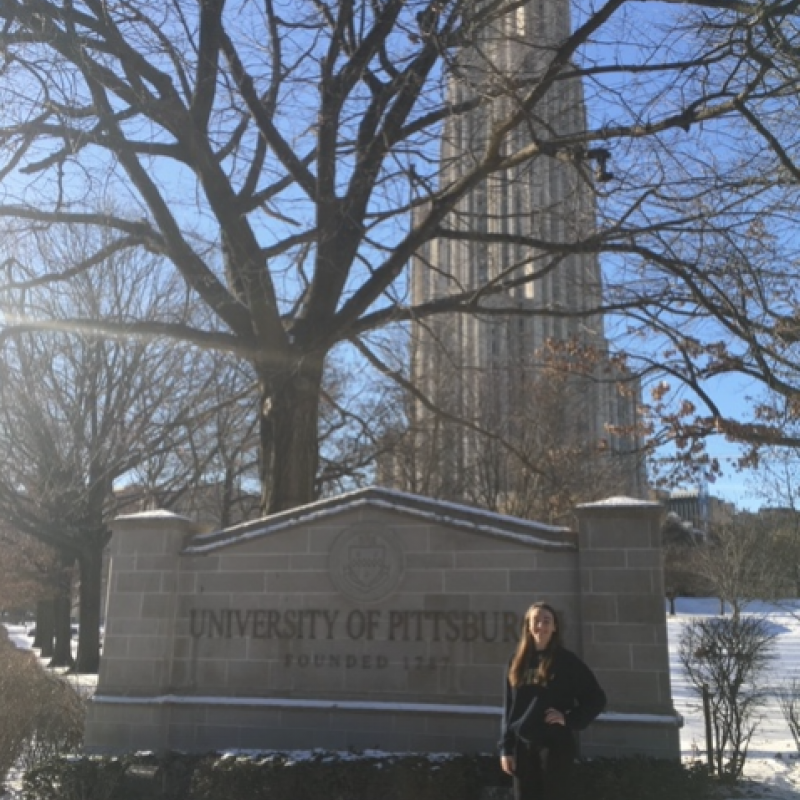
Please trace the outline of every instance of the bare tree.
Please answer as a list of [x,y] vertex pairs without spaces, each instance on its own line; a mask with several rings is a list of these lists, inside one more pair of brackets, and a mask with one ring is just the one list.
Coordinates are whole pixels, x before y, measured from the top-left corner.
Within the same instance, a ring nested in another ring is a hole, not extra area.
[[[673,421],[671,433],[681,441],[712,428],[743,434],[709,399],[703,380],[733,370],[767,381],[770,388],[792,397],[794,302],[766,258],[772,243],[756,227],[784,219],[796,192],[795,167],[780,134],[791,129],[796,97],[791,4],[727,2],[663,5],[663,23],[654,26],[650,10],[626,0],[578,4],[571,34],[539,47],[533,31],[525,35],[536,69],[502,69],[494,57],[497,31],[516,32],[516,1],[410,0],[275,3],[73,0],[0,5],[4,43],[0,98],[8,113],[1,131],[3,189],[0,214],[25,234],[64,224],[107,227],[113,233],[104,253],[144,249],[164,256],[212,316],[201,325],[85,314],[68,324],[112,335],[158,333],[247,359],[257,378],[263,511],[275,511],[312,500],[319,489],[318,423],[325,361],[336,346],[355,340],[368,349],[373,331],[442,313],[496,315],[520,310],[506,301],[509,292],[559,268],[567,253],[609,253],[614,281],[579,312],[594,320],[606,309],[627,317],[625,334],[657,330],[664,352],[640,351],[644,373],[664,370],[689,381],[711,409],[688,422]],[[600,225],[578,238],[524,237],[459,229],[450,214],[470,192],[533,161],[565,163],[599,200]],[[405,264],[435,238],[498,240],[536,255],[477,287],[453,287],[421,305],[408,304]],[[486,130],[467,167],[448,179],[440,169],[439,138],[446,120],[482,114]],[[563,86],[583,84],[590,112],[583,130],[549,125],[548,105]],[[98,261],[97,251],[32,280],[67,280]],[[86,201],[102,189],[126,197],[125,210],[98,214]],[[566,313],[556,302],[543,302],[536,313],[555,318]],[[735,338],[740,346],[720,345],[718,332]],[[720,150],[719,141],[729,134],[737,147]],[[748,259],[731,274],[734,254]],[[459,101],[445,87],[461,82]]]
[[54,552],[33,537],[24,536],[5,525],[0,530],[0,609],[7,611],[32,611],[38,601],[52,596],[52,574],[56,567],[56,560]]
[[[407,403],[403,417],[388,436],[396,438],[391,455],[383,459],[382,469],[388,482],[430,496],[464,500],[490,510],[531,519],[563,523],[578,503],[595,501],[617,493],[622,471],[632,471],[624,462],[628,459],[644,460],[641,451],[624,451],[619,440],[635,442],[639,431],[635,419],[628,430],[605,428],[599,438],[591,433],[596,429],[591,417],[603,412],[594,407],[591,390],[597,384],[605,384],[610,397],[627,390],[618,373],[603,374],[597,353],[572,341],[548,341],[536,352],[535,367],[517,381],[521,395],[511,409],[490,402],[479,423],[470,423],[455,413],[446,414],[456,403],[447,403],[448,391],[455,395],[461,392],[460,387],[444,385],[433,389],[440,403],[430,405],[430,413],[418,415],[419,391],[406,379]],[[462,431],[468,431],[475,443],[467,470],[448,469],[449,454],[463,443]],[[501,380],[497,375],[487,374],[486,381]],[[484,395],[491,399],[493,387],[487,386]]]
[[709,543],[694,549],[693,562],[695,572],[706,581],[720,601],[722,614],[726,603],[731,606],[734,616],[738,616],[748,603],[754,600],[774,598],[781,589],[775,581],[774,566],[774,543],[763,527],[746,515],[739,515],[730,522],[713,526],[710,531]]
[[[798,490],[800,483],[796,453],[789,448],[767,448],[759,455],[758,490],[764,504],[757,516],[760,524],[768,530],[774,542],[775,563],[774,568],[775,580],[785,597],[800,597],[800,508],[798,504]],[[798,614],[792,603],[784,605],[788,612]]]
[[[117,501],[123,509],[167,509],[191,516],[205,524],[223,527],[252,518],[258,511],[257,414],[254,410],[257,394],[254,377],[247,365],[225,353],[208,351],[202,357],[204,378],[202,391],[192,404],[192,412],[179,424],[167,426],[157,449],[133,467],[124,486],[116,494]],[[199,388],[193,384],[190,374],[180,390],[192,396]]]
[[682,633],[679,646],[680,660],[697,695],[708,694],[713,736],[713,770],[719,776],[734,782],[742,775],[751,738],[759,723],[758,710],[764,704],[766,697],[762,680],[764,672],[773,656],[775,635],[764,618],[735,616],[727,618],[698,618],[691,621]]
[[74,575],[72,559],[64,559],[61,553],[34,537],[22,534],[5,524],[0,533],[0,608],[29,612],[36,611],[32,645],[39,649],[41,658],[49,658],[51,666],[73,666],[71,621],[70,612],[72,607]]
[[778,704],[792,735],[797,752],[800,753],[800,679],[795,677],[785,680],[779,687],[777,691]]
[[[195,414],[200,413],[203,381],[201,354],[153,339],[124,342],[93,336],[86,331],[26,332],[17,328],[14,336],[4,338],[0,366],[0,510],[12,526],[54,548],[66,569],[75,562],[79,569],[79,634],[77,669],[88,673],[98,668],[102,557],[110,535],[107,523],[113,510],[115,482],[144,460],[156,457],[159,449],[175,442],[175,431],[190,425]],[[74,281],[55,287],[32,287],[6,294],[3,316],[41,313],[62,321],[86,309],[87,315],[175,319],[182,311],[174,286],[157,281],[158,261],[132,263],[128,254],[114,256],[114,267],[100,272],[81,272]],[[86,242],[80,236],[62,244],[78,251]],[[69,631],[70,607],[66,604],[59,625]],[[68,645],[60,659],[70,660]]]
[[[160,449],[132,471],[130,482],[118,499],[127,507],[168,508],[223,528],[258,515],[260,508],[258,457],[258,393],[255,378],[248,364],[225,353],[207,351],[204,357],[206,381],[202,406],[196,409],[189,425],[176,427]],[[372,481],[376,456],[386,444],[380,434],[394,410],[388,401],[386,383],[364,380],[355,396],[350,389],[349,373],[352,367],[334,357],[327,362],[322,384],[318,433],[320,448],[320,467],[316,480],[315,493],[321,495],[352,489]]]
[[316,483],[316,493],[325,497],[374,482],[376,461],[395,445],[392,438],[385,435],[388,429],[398,421],[397,402],[401,402],[394,383],[377,373],[364,370],[354,386],[352,358],[334,351],[327,361],[324,379],[318,431],[320,450],[320,466]]
[[697,569],[696,556],[698,549],[706,547],[708,543],[704,531],[698,530],[689,522],[681,520],[678,514],[670,512],[665,515],[662,533],[665,592],[669,603],[669,612],[672,616],[676,613],[675,602],[679,596],[693,596],[704,595],[713,590]]

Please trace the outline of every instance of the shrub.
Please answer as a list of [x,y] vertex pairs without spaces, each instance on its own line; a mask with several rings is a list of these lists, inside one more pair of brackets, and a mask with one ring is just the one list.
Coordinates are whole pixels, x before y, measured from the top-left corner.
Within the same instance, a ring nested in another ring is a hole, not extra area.
[[67,681],[43,670],[33,653],[18,650],[9,642],[4,628],[0,628],[0,704],[3,719],[0,728],[0,781],[5,779],[9,771],[16,766],[27,769],[57,754],[73,751],[80,746],[83,734],[84,704],[78,693]]
[[707,690],[710,707],[710,719],[713,736],[713,769],[720,778],[733,782],[741,777],[750,741],[759,721],[758,710],[767,701],[761,677],[772,657],[774,635],[765,619],[734,615],[730,617],[696,618],[686,626],[681,636],[679,647],[680,660],[696,693],[700,696]]
[[[500,772],[498,758],[493,755],[454,755],[440,756],[340,753],[318,751],[300,758],[288,752],[243,756],[192,756],[173,753],[161,758],[150,755],[104,758],[59,759],[30,771],[24,781],[23,800],[321,800],[477,800],[488,795],[487,787],[503,786],[493,797],[509,797],[510,780]],[[602,759],[576,764],[576,800],[705,800],[711,796],[711,780],[704,768],[684,767],[677,762],[640,758],[623,759]]]
[[698,762],[691,765],[683,765],[679,762],[640,757],[620,759],[598,759],[581,763],[577,770],[574,800],[664,800],[705,800],[713,795],[713,783],[704,764]]
[[[137,800],[137,795],[126,791],[125,776],[129,765],[126,759],[57,758],[29,770],[24,776],[22,794],[23,800]],[[142,793],[141,799],[154,800],[151,796]]]
[[191,796],[193,800],[228,800],[232,797],[243,800],[306,800],[375,800],[478,800],[481,784],[475,757],[455,755],[432,759],[424,756],[334,754],[318,751],[311,758],[296,760],[285,754],[274,754],[257,759],[245,757],[228,758],[201,762],[192,780]]
[[[120,757],[87,756],[55,758],[27,772],[23,779],[22,800],[187,800],[190,796],[190,783],[197,765],[205,760],[216,761],[219,757],[171,753],[158,757],[150,752]],[[239,800],[238,793],[230,792],[225,800]]]
[[785,683],[778,689],[777,694],[779,706],[792,734],[798,754],[800,751],[800,680],[795,678]]

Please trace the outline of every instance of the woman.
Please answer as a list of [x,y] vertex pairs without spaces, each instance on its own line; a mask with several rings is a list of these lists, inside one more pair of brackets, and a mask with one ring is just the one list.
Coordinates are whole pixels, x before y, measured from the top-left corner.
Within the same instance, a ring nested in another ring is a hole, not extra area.
[[572,767],[576,751],[573,732],[587,727],[605,707],[606,696],[591,670],[573,653],[562,646],[558,618],[554,608],[544,603],[536,603],[529,608],[525,615],[521,637],[507,673],[501,747],[501,765],[504,771],[513,776],[514,800],[567,800]]

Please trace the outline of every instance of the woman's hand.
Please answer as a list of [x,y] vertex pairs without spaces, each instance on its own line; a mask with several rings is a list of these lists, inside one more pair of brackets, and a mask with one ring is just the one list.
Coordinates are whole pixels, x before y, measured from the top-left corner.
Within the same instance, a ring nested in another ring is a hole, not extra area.
[[514,775],[515,761],[514,756],[504,755],[501,758],[501,767],[504,772],[510,775]]
[[565,717],[563,713],[553,708],[549,708],[545,713],[545,720],[546,724],[566,725]]

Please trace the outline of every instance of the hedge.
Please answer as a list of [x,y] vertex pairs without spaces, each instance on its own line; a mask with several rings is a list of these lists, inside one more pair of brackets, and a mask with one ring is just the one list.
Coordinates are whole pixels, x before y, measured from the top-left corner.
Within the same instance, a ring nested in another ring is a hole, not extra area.
[[[150,753],[119,757],[72,757],[56,759],[28,772],[23,779],[22,800],[481,800],[510,797],[508,778],[500,771],[497,756],[429,755],[314,751],[191,755],[171,753],[158,757]],[[704,800],[711,796],[712,781],[701,766],[687,767],[675,762],[633,758],[587,760],[576,765],[576,800]]]

